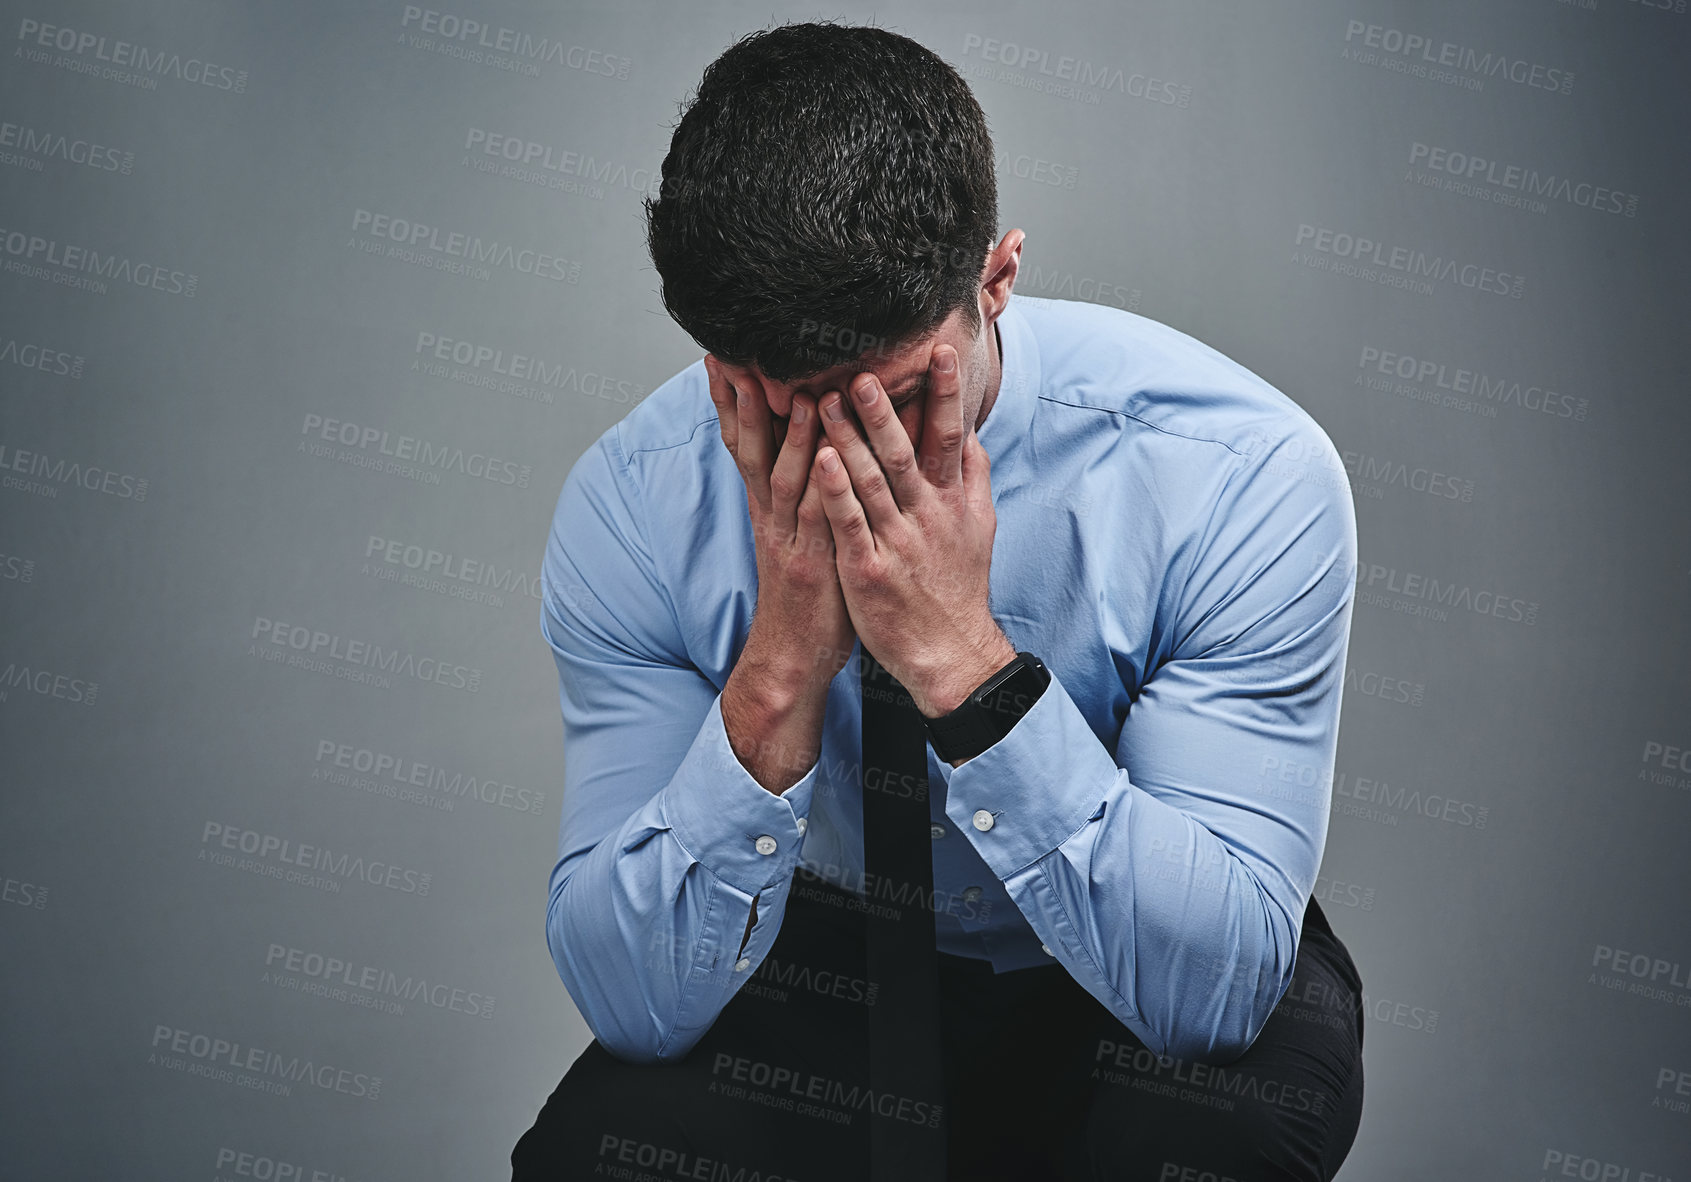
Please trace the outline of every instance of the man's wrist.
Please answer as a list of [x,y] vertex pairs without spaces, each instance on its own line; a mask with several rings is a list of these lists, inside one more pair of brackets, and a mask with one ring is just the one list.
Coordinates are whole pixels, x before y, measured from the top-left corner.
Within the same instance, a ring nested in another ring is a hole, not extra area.
[[765,653],[753,633],[730,674],[729,684],[739,683],[739,690],[768,714],[781,715],[813,706],[826,698],[832,677],[822,677],[823,660],[808,647],[795,645],[771,654]]
[[826,685],[818,694],[768,682],[756,668],[739,665],[731,675],[722,695],[722,721],[732,752],[754,780],[777,796],[804,777],[819,757],[822,723],[826,708]]
[[994,623],[992,636],[980,645],[942,666],[932,678],[926,680],[918,693],[913,690],[912,697],[922,714],[929,719],[942,717],[961,706],[973,691],[1016,658],[1017,649]]

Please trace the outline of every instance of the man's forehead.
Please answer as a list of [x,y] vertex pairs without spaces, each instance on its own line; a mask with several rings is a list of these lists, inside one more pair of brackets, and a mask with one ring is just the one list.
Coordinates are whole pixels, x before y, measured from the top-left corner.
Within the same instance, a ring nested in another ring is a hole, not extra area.
[[763,377],[765,382],[783,387],[792,393],[816,396],[831,390],[844,390],[860,373],[871,372],[888,392],[895,395],[921,385],[926,382],[928,361],[933,342],[928,340],[891,354],[878,357],[862,357],[831,368],[813,376],[779,384]]
[[893,395],[911,389],[926,381],[926,369],[907,367],[864,367],[832,371],[820,378],[797,381],[789,384],[793,393],[816,395],[832,390],[845,390],[862,373],[871,371],[883,388]]

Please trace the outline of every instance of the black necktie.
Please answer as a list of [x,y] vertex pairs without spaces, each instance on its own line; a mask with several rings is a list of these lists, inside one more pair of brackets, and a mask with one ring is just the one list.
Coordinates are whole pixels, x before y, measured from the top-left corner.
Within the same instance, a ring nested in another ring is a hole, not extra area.
[[875,1095],[870,1121],[872,1182],[938,1182],[945,1178],[946,1123],[934,914],[929,905],[933,892],[926,733],[921,716],[907,692],[865,648],[859,679],[862,690],[862,769],[866,913],[867,975],[881,986],[870,1015],[870,1085]]

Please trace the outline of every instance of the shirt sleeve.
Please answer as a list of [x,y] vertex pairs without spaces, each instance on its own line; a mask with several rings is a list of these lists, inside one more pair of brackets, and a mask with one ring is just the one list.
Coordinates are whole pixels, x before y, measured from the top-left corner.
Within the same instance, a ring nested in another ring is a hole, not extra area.
[[1330,441],[1311,421],[1234,461],[1182,582],[1168,658],[1148,677],[1129,709],[1112,755],[1057,678],[1004,738],[951,774],[946,811],[998,877],[1042,941],[1076,979],[1155,1052],[1203,1062],[1230,1062],[1249,1049],[1291,980],[1304,915],[1325,844],[1354,586],[1355,526],[1350,490]]
[[[631,1062],[669,1061],[685,1056],[768,952],[782,920],[817,768],[779,796],[764,789],[741,764],[726,737],[717,687],[687,659],[673,606],[655,570],[639,496],[612,430],[584,454],[565,479],[543,563],[541,628],[557,663],[564,734],[564,782],[558,858],[550,877],[545,937],[560,976],[590,1029],[609,1053]],[[758,922],[741,948],[754,896],[758,901]]]

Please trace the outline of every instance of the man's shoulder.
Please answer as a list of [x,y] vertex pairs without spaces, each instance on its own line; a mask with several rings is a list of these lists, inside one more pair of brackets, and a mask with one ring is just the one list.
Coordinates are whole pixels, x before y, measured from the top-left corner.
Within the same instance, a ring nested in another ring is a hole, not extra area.
[[1155,431],[1190,440],[1209,441],[1244,455],[1261,452],[1265,441],[1279,441],[1313,432],[1324,438],[1320,428],[1296,401],[1258,374],[1204,342],[1168,324],[1109,305],[1017,295],[1015,300],[1040,346],[1041,398],[1052,402],[1085,407],[1126,416]]
[[[706,372],[702,357],[663,381],[617,424],[606,433],[606,442],[619,450],[623,459],[633,464],[644,454],[686,447],[702,438],[711,441],[717,439],[716,410],[710,399]],[[701,436],[701,428],[710,429]]]
[[707,378],[702,358],[665,380],[624,416],[587,445],[569,468],[555,513],[554,538],[566,534],[583,501],[604,505],[617,501],[629,506],[654,495],[661,499],[681,481],[690,496],[698,494],[696,467],[707,463],[711,453],[703,444],[717,443],[716,410],[709,397]]

